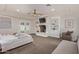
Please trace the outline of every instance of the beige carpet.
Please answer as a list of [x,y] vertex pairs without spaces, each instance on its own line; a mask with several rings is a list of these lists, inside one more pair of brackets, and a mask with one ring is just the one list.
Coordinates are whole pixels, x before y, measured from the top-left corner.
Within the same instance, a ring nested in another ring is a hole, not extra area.
[[32,36],[34,40],[33,42],[22,46],[8,51],[3,54],[51,54],[52,52],[57,46],[60,42],[61,40],[56,38],[48,37],[44,38],[46,37],[35,36],[37,35],[32,35]]

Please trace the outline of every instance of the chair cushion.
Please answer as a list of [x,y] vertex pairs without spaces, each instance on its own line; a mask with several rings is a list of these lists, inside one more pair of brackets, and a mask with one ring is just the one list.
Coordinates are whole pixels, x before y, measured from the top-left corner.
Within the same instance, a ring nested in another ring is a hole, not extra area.
[[51,53],[56,54],[77,54],[78,52],[77,48],[77,44],[73,42],[65,40],[62,40],[55,50]]

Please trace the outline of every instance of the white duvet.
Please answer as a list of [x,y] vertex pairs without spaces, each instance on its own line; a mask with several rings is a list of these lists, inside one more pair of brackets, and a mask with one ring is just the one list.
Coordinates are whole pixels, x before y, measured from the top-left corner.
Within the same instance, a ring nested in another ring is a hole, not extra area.
[[0,44],[4,44],[5,43],[13,40],[19,38],[13,35],[5,35],[1,36],[0,34]]
[[32,42],[33,40],[32,36],[27,34],[20,34],[16,35],[15,36],[13,35],[3,35],[1,36],[0,34],[0,47],[2,50],[2,52],[4,52],[8,50],[22,45]]

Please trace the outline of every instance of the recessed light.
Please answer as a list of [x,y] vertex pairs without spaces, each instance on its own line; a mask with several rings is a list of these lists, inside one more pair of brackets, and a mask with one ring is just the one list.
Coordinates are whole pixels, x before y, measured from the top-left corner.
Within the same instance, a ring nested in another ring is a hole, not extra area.
[[20,9],[16,9],[17,12],[20,12]]
[[53,9],[52,7],[51,11],[55,11],[54,7]]

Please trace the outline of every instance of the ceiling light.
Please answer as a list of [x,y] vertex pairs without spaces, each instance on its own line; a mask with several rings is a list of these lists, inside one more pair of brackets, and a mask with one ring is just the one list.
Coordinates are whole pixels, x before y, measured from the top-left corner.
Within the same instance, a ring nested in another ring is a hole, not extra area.
[[51,11],[55,11],[54,7],[53,9],[52,7]]
[[16,9],[17,12],[20,12],[20,9]]
[[46,6],[51,6],[51,4],[46,4]]

